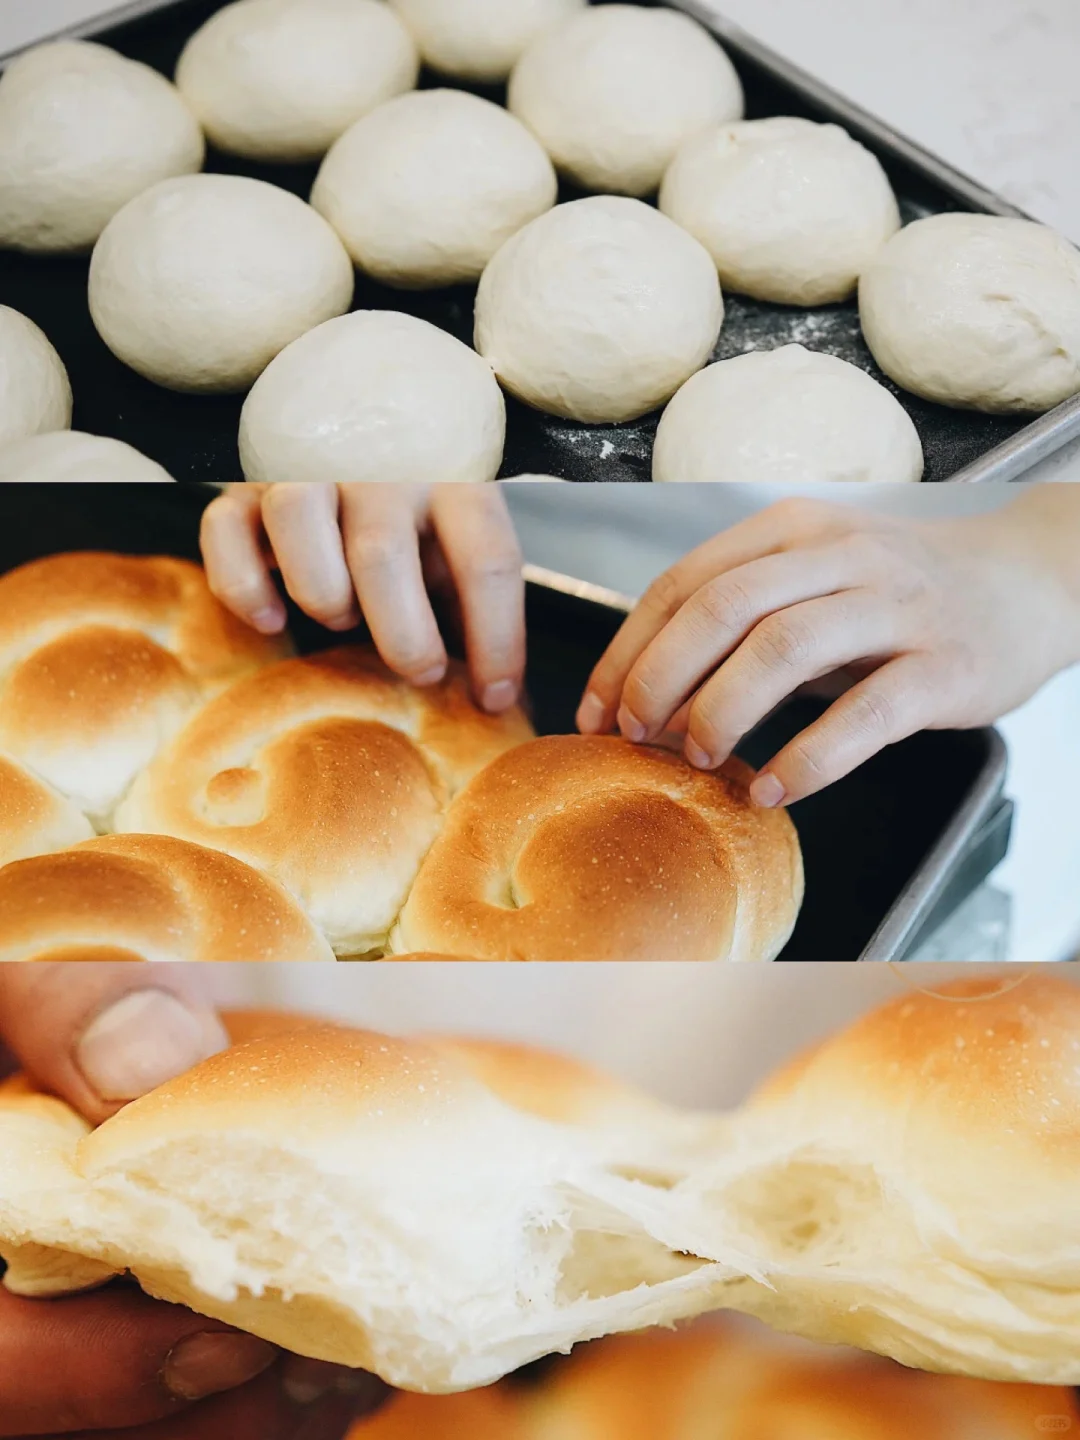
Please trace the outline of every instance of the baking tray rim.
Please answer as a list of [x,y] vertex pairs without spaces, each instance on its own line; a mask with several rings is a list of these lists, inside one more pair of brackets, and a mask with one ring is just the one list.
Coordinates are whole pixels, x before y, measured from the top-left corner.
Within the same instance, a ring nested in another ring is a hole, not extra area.
[[[923,927],[948,888],[958,868],[986,824],[1004,803],[1008,769],[1008,747],[999,730],[986,726],[980,732],[987,741],[988,754],[974,782],[954,816],[893,903],[859,958],[859,962],[907,961],[906,948]],[[528,564],[523,568],[527,584],[627,615],[638,602],[620,592],[540,566]]]
[[[664,4],[691,15],[740,56],[749,60],[857,133],[968,205],[974,211],[1012,218],[1032,219],[1026,212],[974,180],[785,57],[718,13],[707,0],[660,0]],[[940,484],[1013,483],[1073,440],[1080,439],[1080,393],[1042,415]],[[129,0],[94,17],[59,28],[42,37],[0,55],[0,76],[14,58],[39,44],[63,38],[91,38],[106,30],[144,17],[174,5],[178,0]]]

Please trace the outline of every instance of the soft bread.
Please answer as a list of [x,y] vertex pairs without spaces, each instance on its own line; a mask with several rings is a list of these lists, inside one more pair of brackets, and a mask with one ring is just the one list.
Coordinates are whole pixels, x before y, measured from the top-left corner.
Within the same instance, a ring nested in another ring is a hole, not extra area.
[[77,806],[14,761],[0,755],[0,867],[17,860],[65,848],[89,838],[95,833],[89,821]]
[[370,648],[348,647],[266,668],[242,681],[202,709],[138,780],[116,815],[117,830],[168,834],[223,850],[272,874],[301,901],[339,954],[350,957],[374,955],[382,949],[423,858],[438,833],[450,798],[487,762],[533,733],[520,710],[492,718],[474,707],[464,669],[455,665],[442,685],[420,690],[394,676]]
[[798,839],[787,813],[753,808],[748,793],[752,772],[739,761],[730,761],[718,775],[701,773],[670,752],[631,746],[618,738],[557,736],[537,740],[502,757],[476,778],[451,806],[444,830],[422,866],[391,943],[394,952],[434,952],[494,961],[773,960],[792,933],[802,898],[803,874]]
[[[86,1264],[132,1272],[145,1289],[312,1357],[370,1369],[405,1389],[447,1392],[487,1384],[530,1360],[602,1334],[640,1329],[716,1309],[741,1310],[808,1338],[854,1344],[926,1369],[1044,1384],[1080,1383],[1080,1246],[1074,1158],[1080,1066],[1080,992],[1058,976],[1038,975],[1004,996],[982,978],[894,1001],[788,1068],[745,1107],[723,1118],[664,1109],[565,1059],[483,1042],[399,1040],[334,1026],[255,1020],[246,1040],[125,1109],[92,1134],[50,1135],[41,1164],[26,1140],[27,1116],[0,1103],[0,1156],[14,1122],[22,1163],[0,1170],[0,1254],[71,1252],[71,1286],[85,1282]],[[49,1284],[64,1289],[63,1257],[52,1255]]]
[[69,849],[15,862],[0,869],[0,962],[31,961],[117,960],[175,962],[334,961],[331,948],[291,896],[272,879],[220,852],[161,836],[115,836],[90,840]]
[[410,1394],[399,1394],[375,1417],[357,1423],[348,1440],[528,1440],[517,1399],[502,1387],[492,1387],[456,1395],[435,1397]]
[[283,639],[262,637],[233,617],[214,599],[198,566],[178,559],[75,552],[31,562],[0,577],[0,752],[22,763],[84,811],[99,829],[107,829],[113,810],[139,772],[206,696],[289,651]]

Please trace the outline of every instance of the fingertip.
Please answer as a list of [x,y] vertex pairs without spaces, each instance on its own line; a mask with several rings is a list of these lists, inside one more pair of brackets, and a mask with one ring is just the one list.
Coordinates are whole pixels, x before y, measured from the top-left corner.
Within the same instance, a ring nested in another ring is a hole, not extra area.
[[421,688],[429,688],[439,685],[445,680],[448,670],[448,662],[444,660],[418,674],[407,676],[413,684]]
[[577,711],[576,722],[579,732],[584,735],[592,735],[604,733],[609,727],[608,713],[607,708],[601,698],[590,690],[584,697]]
[[287,626],[287,615],[283,606],[267,606],[257,611],[248,618],[252,627],[262,634],[270,636],[282,633]]
[[788,798],[786,790],[779,778],[770,772],[764,770],[753,781],[750,788],[750,800],[758,808],[767,810],[779,808],[784,805]]
[[488,713],[494,715],[504,714],[515,706],[519,697],[519,686],[511,680],[503,680],[486,685],[481,694],[481,706]]
[[685,742],[684,753],[686,759],[690,765],[699,770],[708,771],[715,768],[716,763],[711,755],[693,739],[688,737]]

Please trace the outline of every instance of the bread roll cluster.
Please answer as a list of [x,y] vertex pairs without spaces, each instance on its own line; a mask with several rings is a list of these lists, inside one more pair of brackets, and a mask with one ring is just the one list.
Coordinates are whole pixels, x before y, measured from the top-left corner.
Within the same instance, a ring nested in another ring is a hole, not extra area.
[[718,775],[702,775],[674,756],[608,739],[557,737],[537,741],[522,710],[491,717],[474,705],[463,666],[453,665],[443,683],[421,691],[394,676],[368,647],[353,645],[295,658],[286,639],[261,637],[231,616],[211,595],[199,566],[180,560],[77,552],[35,562],[0,577],[0,959],[117,958],[172,960],[443,958],[494,960],[773,959],[789,937],[802,899],[802,865],[795,831],[786,814],[756,811],[748,800],[749,773],[734,762]]
[[[61,1104],[9,1086],[0,1091],[0,1252],[9,1265],[4,1284],[20,1295],[61,1295],[128,1271],[147,1291],[311,1357],[371,1370],[402,1389],[447,1394],[489,1384],[532,1360],[590,1338],[678,1321],[712,1310],[742,1311],[801,1337],[873,1351],[918,1369],[1047,1386],[1080,1382],[1080,1273],[1074,1160],[1080,1039],[1080,989],[1057,975],[1033,974],[1004,993],[992,976],[898,997],[787,1067],[743,1107],[722,1115],[680,1111],[559,1056],[502,1044],[436,1037],[399,1039],[330,1024],[255,1015],[233,1019],[234,1047],[128,1106],[93,1132]],[[777,1386],[758,1385],[752,1358],[689,1368],[676,1386],[691,1415],[716,1405],[778,1424]],[[805,1424],[836,1395],[826,1375],[815,1398],[795,1371],[792,1388]],[[935,1404],[916,1385],[910,1411],[933,1417]],[[1031,1418],[1030,1395],[1016,1390],[1014,1416]],[[866,1371],[868,1396],[893,1383]],[[569,1405],[557,1386],[540,1409]],[[974,1414],[987,1392],[966,1388]]]

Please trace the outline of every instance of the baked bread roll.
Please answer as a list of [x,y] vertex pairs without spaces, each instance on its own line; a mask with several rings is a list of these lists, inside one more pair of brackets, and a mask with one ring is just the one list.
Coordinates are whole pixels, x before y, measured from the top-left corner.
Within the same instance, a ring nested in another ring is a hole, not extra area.
[[400,1393],[375,1417],[357,1423],[348,1440],[527,1440],[516,1399],[503,1388],[488,1388],[457,1395],[434,1397]]
[[139,779],[115,815],[117,831],[168,834],[222,850],[273,875],[298,898],[342,957],[371,957],[381,952],[423,858],[439,831],[449,799],[484,764],[533,733],[519,710],[491,718],[473,706],[464,669],[454,668],[443,685],[422,691],[395,677],[369,648],[349,647],[283,663],[250,676],[203,708]]
[[0,867],[24,858],[63,849],[92,837],[94,829],[80,810],[64,797],[15,762],[0,755]]
[[803,871],[796,832],[785,812],[756,810],[747,797],[752,773],[741,762],[731,761],[717,774],[703,774],[668,752],[632,746],[615,737],[559,737],[540,739],[505,756],[477,777],[450,809],[445,828],[424,862],[393,937],[394,952],[434,952],[493,961],[773,960],[791,935],[803,896]]
[[925,1369],[1049,1385],[1080,1383],[1080,1283],[1074,1147],[1080,1046],[1080,988],[1042,974],[1003,996],[985,979],[966,980],[937,995],[900,997],[788,1068],[742,1110],[718,1117],[665,1109],[557,1057],[463,1041],[398,1040],[337,1026],[254,1021],[251,1038],[128,1106],[91,1134],[54,1109],[41,1117],[0,1095],[0,1254],[13,1265],[4,1282],[19,1293],[62,1294],[110,1272],[130,1271],[147,1291],[315,1358],[375,1371],[397,1387],[440,1393],[483,1386],[535,1359],[592,1337],[664,1324],[714,1309],[744,1311],[808,1338],[856,1344]]
[[113,810],[140,771],[202,701],[235,679],[288,653],[287,641],[261,636],[228,613],[212,596],[199,566],[173,558],[141,558],[105,553],[67,553],[32,562],[0,577],[0,752],[24,764],[87,814],[99,830],[109,828]]
[[0,869],[0,962],[62,960],[190,962],[334,961],[330,947],[296,902],[276,882],[226,855],[168,837],[127,835],[89,840],[71,849],[23,860]]

